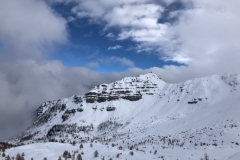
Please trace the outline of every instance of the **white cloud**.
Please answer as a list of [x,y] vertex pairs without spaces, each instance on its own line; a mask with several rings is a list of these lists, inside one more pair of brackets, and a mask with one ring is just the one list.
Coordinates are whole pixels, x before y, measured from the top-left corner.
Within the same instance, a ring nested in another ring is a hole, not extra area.
[[161,6],[153,4],[133,4],[129,5],[119,6],[113,8],[106,14],[105,14],[103,18],[108,22],[107,26],[116,26],[125,27],[144,28],[156,28],[157,26],[157,21],[161,14],[160,14],[163,10],[163,8]]
[[108,33],[106,36],[106,37],[111,38],[115,38],[115,35],[112,33]]
[[27,0],[18,1],[16,0],[2,0],[0,3],[0,41],[3,45],[9,51],[28,54],[29,55],[39,54],[44,51],[48,47],[52,47],[56,43],[66,43],[67,39],[66,20],[65,20],[54,13],[50,7],[43,2],[45,1]]
[[[141,4],[151,2],[151,0],[117,0],[119,1],[105,0],[100,1],[98,0],[90,0],[86,1],[76,0],[71,0],[78,3],[78,6],[74,7],[72,10],[72,12],[76,14],[80,12],[81,13],[88,13],[83,15],[85,16],[94,18],[99,18],[106,14],[107,13],[113,8],[126,5],[137,4]],[[56,0],[51,0],[54,1],[58,1]]]
[[[198,68],[198,70],[202,70],[205,67],[211,67],[212,73],[229,72],[239,72],[238,67],[240,67],[239,63],[235,59],[240,59],[240,47],[237,43],[240,39],[240,32],[237,31],[240,26],[240,22],[238,19],[240,12],[237,8],[240,7],[240,1],[235,0],[230,3],[217,1],[195,0],[197,1],[192,1],[195,7],[189,10],[184,11],[181,15],[179,21],[176,25],[170,26],[167,35],[170,39],[177,35],[177,38],[171,43],[170,48],[167,53],[170,58],[174,61],[178,61],[182,58],[192,61],[188,61],[189,68]],[[164,44],[162,47],[165,49],[167,48]]]
[[152,44],[158,43],[162,41],[166,41],[168,39],[165,39],[164,34],[166,33],[167,27],[166,25],[158,24],[159,27],[155,29],[139,29],[127,30],[123,30],[118,36],[118,40],[123,40],[131,38],[133,40],[137,42],[151,43]]
[[187,57],[183,57],[183,56],[176,54],[178,55],[176,55],[172,57],[162,57],[161,59],[167,62],[168,61],[172,61],[184,64],[188,64],[191,60],[191,59]]
[[115,45],[117,46],[109,47],[108,46],[108,50],[114,50],[121,49],[123,47],[120,45]]
[[[64,89],[68,88],[67,80],[59,79],[52,72],[58,72],[62,68],[54,67],[53,63],[43,63],[39,62],[36,65],[36,60],[41,61],[46,54],[48,52],[57,44],[64,44],[68,42],[66,24],[66,20],[57,15],[44,1],[30,0],[0,0],[0,42],[1,46],[0,55],[0,86],[1,90],[0,95],[0,127],[1,133],[0,138],[11,136],[23,130],[26,126],[31,124],[32,113],[43,99],[58,98],[54,96],[57,92],[61,98],[65,93],[58,87],[54,85],[57,84],[62,85],[66,84],[66,88],[62,86]],[[55,90],[56,93],[51,92]]]
[[90,15],[86,12],[78,12],[77,15],[79,18],[88,17]]

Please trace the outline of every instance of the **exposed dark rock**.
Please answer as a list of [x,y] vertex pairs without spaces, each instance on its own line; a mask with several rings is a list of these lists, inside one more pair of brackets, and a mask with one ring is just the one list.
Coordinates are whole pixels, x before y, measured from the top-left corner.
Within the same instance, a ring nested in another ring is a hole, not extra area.
[[70,118],[70,117],[76,113],[76,110],[74,109],[70,109],[72,110],[66,110],[64,114],[63,113],[62,118],[63,122]]
[[114,111],[116,108],[113,106],[109,106],[105,109],[108,111]]
[[79,96],[75,95],[73,99],[74,99],[73,102],[75,102],[77,104],[82,102],[82,98]]
[[188,104],[195,104],[199,101],[189,101]]
[[117,96],[109,96],[107,100],[109,101],[114,100],[118,100],[120,98]]
[[61,109],[63,112],[66,108],[66,104],[62,104]]
[[95,103],[96,99],[94,98],[86,98],[86,102],[89,103]]
[[79,112],[83,112],[85,110],[82,108],[77,108],[78,113]]
[[137,101],[141,99],[142,97],[142,95],[140,94],[137,94],[133,95],[125,96],[121,97],[121,98],[131,101]]
[[101,97],[101,96],[97,98],[97,102],[103,102],[107,101],[108,98],[106,97]]

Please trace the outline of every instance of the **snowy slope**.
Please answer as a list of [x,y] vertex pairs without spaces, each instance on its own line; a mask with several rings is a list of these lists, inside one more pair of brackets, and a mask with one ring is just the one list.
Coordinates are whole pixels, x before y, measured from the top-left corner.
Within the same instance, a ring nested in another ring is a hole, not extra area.
[[[184,160],[200,160],[200,158],[203,158],[205,153],[208,152],[207,155],[209,155],[210,160],[216,159],[217,160],[239,160],[240,156],[239,152],[239,148],[229,148],[225,149],[221,148],[205,150],[187,149],[189,150],[183,149],[162,149],[152,145],[148,145],[144,148],[139,147],[138,152],[136,149],[132,150],[125,149],[120,150],[116,147],[112,147],[111,145],[104,145],[97,143],[93,143],[92,148],[89,143],[84,143],[82,149],[79,148],[79,144],[74,146],[70,144],[64,143],[65,144],[48,142],[46,143],[38,143],[26,145],[9,149],[5,151],[6,155],[10,155],[10,157],[15,157],[18,153],[20,154],[25,153],[25,160],[29,160],[32,158],[35,160],[43,160],[44,156],[49,160],[53,160],[61,156],[61,159],[65,159],[62,156],[64,151],[66,150],[72,153],[77,152],[74,157],[81,152],[85,153],[82,156],[83,160],[100,160],[103,156],[106,160],[113,159],[117,159],[116,155],[120,153],[119,159],[135,160],[163,159],[170,160],[177,160],[175,159]],[[99,156],[96,158],[94,157],[94,153],[96,150],[99,152]],[[132,157],[130,154],[131,150],[135,154]],[[156,149],[158,153],[154,154],[154,152]],[[1,160],[4,160],[4,158],[0,157]]]
[[[200,159],[205,153],[209,154],[211,158],[220,159],[227,159],[239,151],[240,139],[240,104],[240,89],[239,85],[240,79],[240,75],[215,75],[208,77],[200,78],[174,84],[166,83],[152,73],[136,77],[128,77],[110,84],[103,84],[96,86],[84,95],[76,95],[69,98],[62,99],[55,101],[43,103],[38,109],[32,126],[27,130],[23,136],[7,142],[19,145],[52,141],[66,143],[84,143],[88,144],[93,142],[106,147],[104,143],[113,143],[126,149],[129,157],[129,150],[131,147],[146,150],[153,147],[163,151],[165,155],[173,155],[167,159],[176,159],[182,157],[194,159]],[[147,150],[146,156],[158,158]],[[196,156],[186,155],[185,150],[190,152]],[[229,152],[224,154],[221,150],[225,150]],[[172,154],[172,149],[178,154]],[[145,157],[140,154],[135,153],[140,157]],[[115,154],[115,150],[111,151]]]

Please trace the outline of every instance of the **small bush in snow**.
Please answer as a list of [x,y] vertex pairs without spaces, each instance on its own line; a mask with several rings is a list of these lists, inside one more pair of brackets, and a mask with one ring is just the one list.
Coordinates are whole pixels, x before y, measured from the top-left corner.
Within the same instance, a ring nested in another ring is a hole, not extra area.
[[134,154],[132,150],[130,153],[130,155],[132,155],[133,157]]
[[83,148],[83,144],[80,144],[79,148],[82,149]]
[[98,151],[96,150],[94,153],[94,157],[98,157],[99,155]]

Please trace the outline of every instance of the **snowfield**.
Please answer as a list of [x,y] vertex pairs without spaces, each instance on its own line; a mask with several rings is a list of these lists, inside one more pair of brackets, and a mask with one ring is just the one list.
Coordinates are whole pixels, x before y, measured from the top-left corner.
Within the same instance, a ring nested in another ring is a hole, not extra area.
[[[63,160],[64,158],[62,156],[64,151],[67,150],[72,153],[75,151],[78,151],[78,153],[85,152],[82,156],[83,160],[98,159],[102,159],[103,156],[107,160],[111,158],[113,159],[142,160],[155,159],[178,160],[176,159],[183,160],[199,160],[204,157],[204,154],[207,153],[210,159],[223,160],[239,160],[240,158],[239,148],[235,148],[221,149],[214,148],[206,150],[198,149],[199,150],[193,149],[158,149],[156,154],[152,153],[156,150],[152,148],[157,146],[148,145],[144,148],[146,153],[141,151],[133,150],[133,157],[128,149],[120,150],[116,147],[112,147],[111,145],[102,145],[98,143],[94,144],[91,148],[89,143],[83,144],[84,147],[81,150],[78,143],[74,146],[70,144],[65,144],[49,142],[45,143],[39,143],[22,146],[10,149],[6,151],[6,155],[10,155],[10,157],[14,156],[18,153],[22,154],[24,152],[25,156],[24,156],[26,160],[33,158],[35,160],[43,160],[44,156],[49,160],[58,159],[59,155]],[[99,157],[94,157],[94,150],[99,152]],[[119,158],[115,158],[118,153],[121,153]],[[1,159],[4,160],[4,158]],[[68,158],[71,159],[73,158]]]
[[[116,155],[119,153],[119,159],[138,160],[158,159],[173,160],[199,160],[204,157],[205,152],[208,155],[210,160],[231,160],[240,159],[240,85],[239,86],[240,78],[239,74],[233,75],[218,75],[190,80],[174,84],[168,84],[152,73],[136,77],[128,77],[110,84],[102,84],[95,87],[84,95],[75,95],[69,98],[46,102],[41,105],[36,112],[33,124],[21,137],[6,141],[9,143],[20,146],[5,150],[6,155],[16,156],[17,153],[25,152],[25,159],[30,159],[39,160],[45,157],[48,159],[57,159],[66,149],[73,154],[75,150],[79,153],[84,152],[83,159],[101,159],[103,156],[105,159],[117,159]],[[94,153],[97,149],[99,156],[94,158]],[[80,150],[79,145],[84,144],[84,148]],[[129,154],[133,151],[133,155]]]

